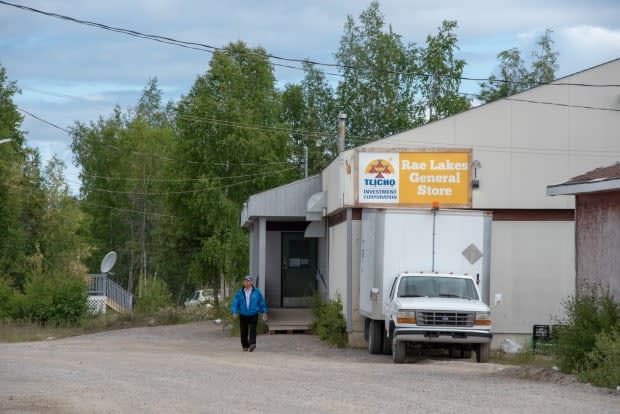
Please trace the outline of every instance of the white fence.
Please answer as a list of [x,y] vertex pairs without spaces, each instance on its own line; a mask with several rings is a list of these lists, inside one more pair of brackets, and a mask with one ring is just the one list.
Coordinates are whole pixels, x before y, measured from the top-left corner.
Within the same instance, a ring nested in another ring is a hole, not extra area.
[[[115,282],[108,278],[106,274],[95,274],[93,275],[89,275],[89,296],[94,297],[105,297],[105,305],[106,305],[119,312],[124,313],[132,311],[133,295]],[[92,301],[95,308],[100,309],[97,301]],[[102,313],[106,313],[104,309]],[[89,306],[91,301],[89,300]]]

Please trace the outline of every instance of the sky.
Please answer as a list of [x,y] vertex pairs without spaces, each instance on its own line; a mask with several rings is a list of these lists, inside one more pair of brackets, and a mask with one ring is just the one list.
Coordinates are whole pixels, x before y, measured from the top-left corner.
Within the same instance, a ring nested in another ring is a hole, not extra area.
[[[14,102],[22,109],[41,119],[25,114],[21,129],[26,132],[27,146],[38,148],[44,161],[55,155],[67,163],[66,178],[73,193],[79,188],[78,171],[73,164],[69,134],[63,131],[78,122],[87,123],[109,117],[117,104],[124,110],[136,105],[149,79],[157,77],[165,101],[174,101],[187,94],[197,77],[208,70],[210,53],[160,43],[52,17],[0,3],[0,64],[6,69],[8,80],[16,82],[22,93],[14,97]],[[262,47],[271,55],[332,63],[348,16],[355,18],[370,5],[370,0],[105,0],[10,0],[6,2],[78,19],[134,31],[220,47],[236,41],[243,41],[250,47]],[[498,71],[498,52],[517,47],[527,61],[538,39],[547,28],[553,30],[554,49],[559,52],[557,77],[562,77],[620,57],[620,0],[517,0],[422,1],[414,0],[384,0],[378,2],[386,21],[405,43],[423,45],[427,36],[436,33],[443,20],[456,20],[459,49],[457,57],[466,60],[463,77],[484,78]],[[303,71],[276,67],[278,86],[301,81]],[[477,82],[463,81],[461,92],[476,93],[479,88]]]

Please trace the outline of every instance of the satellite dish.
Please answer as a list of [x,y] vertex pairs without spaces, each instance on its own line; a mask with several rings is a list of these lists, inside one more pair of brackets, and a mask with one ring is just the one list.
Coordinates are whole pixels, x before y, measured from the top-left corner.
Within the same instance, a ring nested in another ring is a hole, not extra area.
[[101,273],[108,273],[113,267],[115,263],[117,258],[117,254],[113,251],[106,254],[101,263]]

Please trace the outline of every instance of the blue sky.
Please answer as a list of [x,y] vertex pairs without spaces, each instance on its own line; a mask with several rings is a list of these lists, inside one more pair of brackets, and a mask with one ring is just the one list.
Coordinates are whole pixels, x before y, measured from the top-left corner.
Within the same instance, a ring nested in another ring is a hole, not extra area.
[[[20,107],[65,129],[76,121],[87,122],[109,116],[116,104],[124,108],[135,104],[149,78],[157,77],[167,100],[174,100],[188,92],[196,77],[207,70],[211,54],[163,44],[69,22],[0,4],[0,64],[6,68],[9,79],[17,82],[23,93],[14,99]],[[40,0],[32,1],[6,0],[14,3],[83,20],[220,47],[241,39],[251,47],[262,46],[272,55],[332,62],[348,14],[356,18],[371,2],[354,0],[229,0],[225,1],[155,0]],[[458,20],[459,57],[467,61],[464,77],[486,78],[497,69],[497,53],[516,46],[528,57],[537,38],[548,28],[554,30],[555,49],[559,51],[559,77],[620,57],[620,4],[617,0],[557,1],[503,1],[499,0],[447,1],[385,0],[379,2],[387,24],[408,43],[423,44],[427,35],[436,33],[443,20]],[[73,166],[69,148],[70,138],[67,134],[26,115],[21,128],[27,132],[28,145],[39,148],[44,160],[55,154],[68,164],[67,177],[72,188],[77,188],[77,169]],[[304,72],[279,68],[276,75],[280,84],[300,81]],[[464,82],[461,91],[477,92],[477,84]]]

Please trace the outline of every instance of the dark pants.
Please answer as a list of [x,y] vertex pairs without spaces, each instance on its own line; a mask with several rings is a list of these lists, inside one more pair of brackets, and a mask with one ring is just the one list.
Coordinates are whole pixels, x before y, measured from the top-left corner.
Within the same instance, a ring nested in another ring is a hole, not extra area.
[[245,349],[249,348],[249,346],[256,343],[256,330],[258,315],[250,316],[239,315],[240,327],[240,336],[242,347]]

